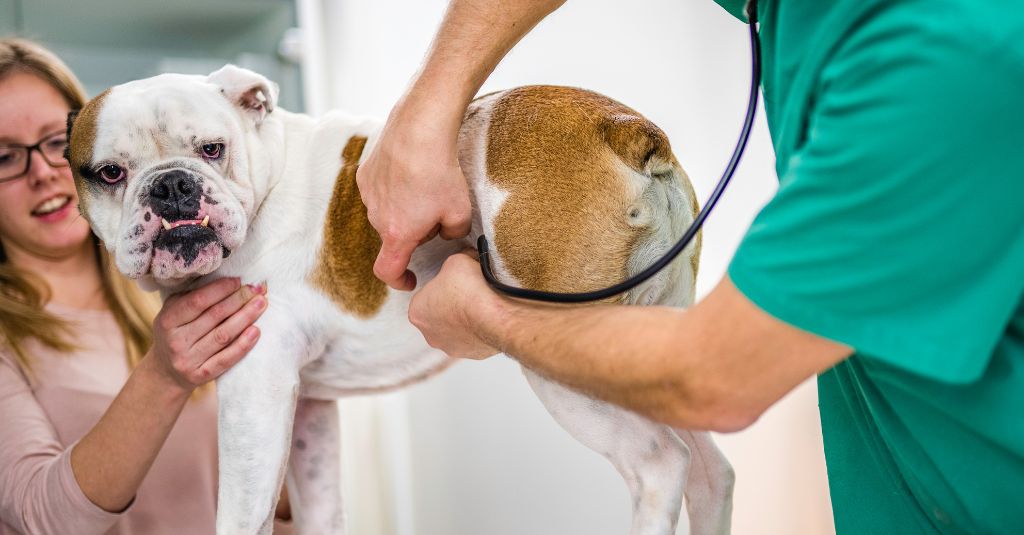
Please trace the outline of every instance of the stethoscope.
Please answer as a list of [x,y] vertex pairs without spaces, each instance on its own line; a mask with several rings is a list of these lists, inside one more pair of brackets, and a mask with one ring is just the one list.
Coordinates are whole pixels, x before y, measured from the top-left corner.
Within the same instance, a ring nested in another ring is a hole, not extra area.
[[689,244],[700,230],[706,218],[717,203],[733,175],[743,154],[752,129],[758,100],[758,91],[761,73],[761,51],[756,27],[757,21],[756,0],[749,0],[747,7],[752,54],[752,73],[748,105],[742,130],[739,139],[727,166],[716,187],[703,208],[699,212],[694,221],[674,246],[663,256],[646,269],[622,282],[606,288],[593,291],[576,293],[563,293],[534,290],[509,286],[497,280],[491,271],[488,243],[484,234],[479,237],[477,243],[481,268],[485,279],[494,289],[513,297],[532,300],[559,303],[579,303],[601,300],[630,290],[646,281],[672,262]]

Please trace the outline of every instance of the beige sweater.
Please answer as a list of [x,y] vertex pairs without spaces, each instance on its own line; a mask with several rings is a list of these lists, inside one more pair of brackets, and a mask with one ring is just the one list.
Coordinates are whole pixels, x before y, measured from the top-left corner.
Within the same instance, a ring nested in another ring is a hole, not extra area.
[[70,466],[70,447],[94,426],[129,376],[122,336],[110,312],[70,309],[51,306],[48,310],[77,324],[79,352],[71,355],[57,353],[30,340],[25,346],[33,361],[31,378],[15,365],[12,355],[0,353],[0,535],[15,533],[40,534],[198,534],[214,532],[217,476],[216,471],[216,395],[211,391],[189,401],[127,511],[109,514],[89,501],[76,482]]

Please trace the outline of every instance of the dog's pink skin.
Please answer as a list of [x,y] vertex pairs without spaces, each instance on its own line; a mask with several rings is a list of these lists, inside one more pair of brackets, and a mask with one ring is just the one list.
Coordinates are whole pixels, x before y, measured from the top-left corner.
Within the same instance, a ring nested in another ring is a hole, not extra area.
[[207,214],[210,218],[208,225],[210,229],[214,231],[219,241],[226,246],[229,250],[238,247],[241,243],[233,243],[238,240],[225,239],[228,233],[233,234],[236,228],[225,228],[226,222],[232,219],[229,215],[229,210],[222,205],[211,203],[207,197],[203,196],[200,200],[200,206],[198,218],[201,221]]
[[[224,221],[228,219],[228,211],[219,204],[210,202],[205,195],[200,201],[200,207],[195,221],[202,221],[205,217],[209,217],[208,226],[217,236],[217,241],[205,246],[191,264],[187,265],[184,259],[169,251],[154,248],[151,259],[150,270],[151,275],[158,280],[200,276],[211,272],[220,266],[223,254],[222,245],[225,241],[223,233],[232,229],[224,229]],[[162,225],[160,218],[153,215],[150,222],[146,223],[146,243],[152,244],[157,237]]]
[[137,278],[146,274],[149,270],[153,253],[153,243],[162,228],[161,218],[148,209],[138,215],[136,224],[129,227],[121,238],[127,246],[130,260],[127,266],[121,266],[122,271],[131,278]]
[[152,276],[157,279],[175,279],[187,276],[200,276],[211,272],[221,265],[222,253],[221,244],[217,240],[205,246],[188,266],[185,259],[175,253],[162,249],[156,249],[153,255],[152,266]]

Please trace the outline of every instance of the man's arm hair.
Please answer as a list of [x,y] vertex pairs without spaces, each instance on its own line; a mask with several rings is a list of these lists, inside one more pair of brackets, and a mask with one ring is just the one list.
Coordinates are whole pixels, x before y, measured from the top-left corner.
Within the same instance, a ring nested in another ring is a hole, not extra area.
[[483,340],[541,374],[579,390],[630,409],[652,419],[678,427],[728,432],[741,430],[756,421],[765,410],[806,379],[823,372],[854,353],[852,347],[809,333],[776,319],[753,304],[726,277],[711,294],[689,310],[655,307],[603,306],[568,308],[503,299],[497,313],[477,312],[475,323]]
[[513,46],[545,17],[563,4],[566,0],[452,0],[421,68],[410,87],[410,94],[422,92],[435,98],[446,98],[459,108],[459,116],[496,66]]

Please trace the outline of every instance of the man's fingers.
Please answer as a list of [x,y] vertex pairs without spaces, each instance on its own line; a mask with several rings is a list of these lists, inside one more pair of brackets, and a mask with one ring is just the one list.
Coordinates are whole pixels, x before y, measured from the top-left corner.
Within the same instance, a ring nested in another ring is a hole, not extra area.
[[265,310],[267,305],[267,298],[261,295],[253,298],[243,307],[207,333],[193,346],[196,354],[201,355],[214,355],[236,341],[242,333],[254,323]]
[[415,288],[415,278],[407,269],[411,256],[417,245],[416,242],[389,240],[385,239],[374,265],[374,274],[389,286],[398,290],[409,291]]
[[169,330],[193,321],[201,315],[211,306],[221,301],[240,288],[240,280],[234,277],[217,280],[195,290],[174,296],[165,304],[164,313],[160,319],[165,329]]
[[440,231],[440,236],[446,240],[458,239],[468,235],[471,229],[471,218],[468,208],[464,211],[452,211],[442,219]]
[[439,234],[442,225],[438,224],[420,239],[417,244],[417,248],[430,241]]
[[229,345],[204,362],[197,371],[198,380],[197,384],[201,384],[217,378],[243,358],[254,346],[259,339],[260,331],[256,326],[249,326]]

